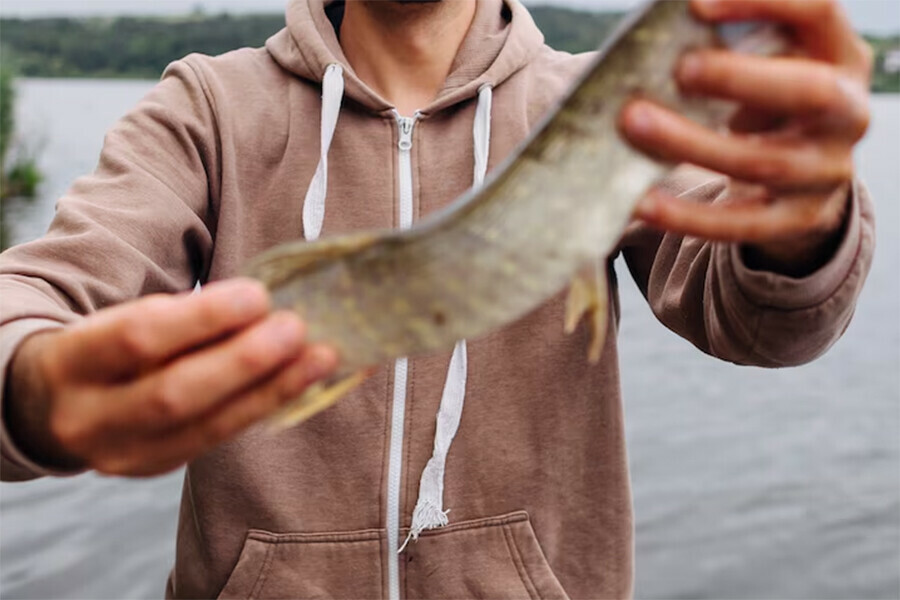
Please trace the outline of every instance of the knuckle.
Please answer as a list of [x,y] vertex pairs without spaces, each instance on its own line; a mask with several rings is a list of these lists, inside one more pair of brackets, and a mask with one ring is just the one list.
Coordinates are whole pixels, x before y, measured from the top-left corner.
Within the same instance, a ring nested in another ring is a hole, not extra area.
[[236,351],[235,360],[239,369],[244,373],[255,374],[267,371],[275,361],[275,350],[265,344],[258,342],[249,342],[240,346]]
[[833,112],[839,108],[840,101],[844,94],[842,89],[838,80],[837,74],[827,67],[819,67],[814,78],[810,81],[810,85],[805,89],[805,93],[812,109],[824,113]]
[[162,294],[153,294],[142,299],[140,307],[136,312],[142,320],[147,320],[154,321],[169,314],[172,310],[176,300],[173,296]]
[[156,334],[152,327],[149,326],[144,316],[136,314],[130,316],[122,322],[120,337],[120,341],[124,352],[128,355],[141,360],[150,360],[155,358]]
[[50,415],[48,426],[51,434],[64,449],[69,450],[81,447],[88,441],[92,434],[93,428],[86,420],[73,417],[60,411],[56,411]]
[[199,324],[207,328],[216,328],[224,324],[227,320],[227,307],[224,307],[220,299],[214,296],[198,297],[199,301],[195,308],[195,316]]
[[751,162],[747,165],[748,177],[750,180],[763,183],[776,184],[784,182],[788,179],[792,168],[791,163],[780,156],[775,154],[771,154],[761,156],[756,160]]
[[148,407],[154,420],[164,422],[172,422],[177,421],[185,416],[185,398],[183,388],[178,382],[174,381],[169,377],[163,377],[148,400]]

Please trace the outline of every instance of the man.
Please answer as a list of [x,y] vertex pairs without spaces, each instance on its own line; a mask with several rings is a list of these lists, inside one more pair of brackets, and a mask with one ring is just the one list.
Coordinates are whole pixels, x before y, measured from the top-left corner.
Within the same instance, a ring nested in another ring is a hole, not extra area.
[[[173,597],[564,597],[626,597],[632,590],[632,521],[614,335],[610,335],[598,367],[584,361],[587,333],[563,336],[561,296],[506,329],[472,342],[448,364],[448,356],[416,358],[383,368],[351,396],[299,427],[279,434],[248,428],[333,370],[338,359],[329,348],[303,344],[303,324],[290,314],[270,314],[265,292],[250,281],[211,283],[198,295],[158,295],[232,277],[246,260],[275,243],[327,233],[403,225],[444,205],[484,175],[476,155],[498,164],[509,154],[590,60],[549,50],[523,7],[511,0],[409,3],[292,1],[285,28],[259,50],[242,50],[216,58],[191,56],[170,66],[158,87],[108,135],[97,172],[73,184],[46,238],[8,251],[2,258],[3,477],[16,480],[88,469],[129,477],[159,474],[187,463],[175,565],[166,594]],[[805,54],[766,60],[707,50],[684,57],[675,76],[686,92],[733,98],[745,107],[732,135],[708,131],[645,101],[634,101],[622,115],[622,129],[633,143],[650,152],[711,170],[680,168],[642,207],[619,249],[660,320],[707,352],[736,363],[781,366],[812,360],[846,328],[871,259],[874,235],[870,202],[853,178],[851,152],[867,125],[868,52],[835,2],[824,0],[696,0],[694,10],[705,20],[770,19],[791,26]],[[444,439],[434,417],[454,393],[466,397],[457,435]],[[728,196],[748,194],[748,181],[784,201],[779,213]],[[473,135],[473,124],[489,119],[492,136]],[[715,212],[697,212],[697,202],[716,202]],[[419,538],[397,553],[408,533]]]

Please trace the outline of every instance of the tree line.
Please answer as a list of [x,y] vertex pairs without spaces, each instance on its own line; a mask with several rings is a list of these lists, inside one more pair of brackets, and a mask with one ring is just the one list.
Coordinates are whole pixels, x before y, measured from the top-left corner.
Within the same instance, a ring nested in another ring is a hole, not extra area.
[[[172,18],[125,17],[80,19],[62,18],[18,19],[0,19],[0,28],[5,54],[12,53],[21,74],[27,77],[88,77],[157,78],[168,63],[193,52],[215,55],[240,47],[263,45],[268,37],[285,26],[283,15],[209,15],[197,14]],[[551,47],[570,52],[581,52],[596,48],[620,20],[621,13],[588,12],[552,7],[532,7],[531,12]],[[867,39],[876,51],[876,68],[872,90],[900,92],[900,73],[887,73],[884,68],[884,58],[890,50],[900,51],[900,36]]]
[[[0,19],[0,32],[5,54],[13,54],[19,72],[26,77],[90,77],[157,78],[168,63],[192,52],[214,55],[245,46],[257,47],[263,45],[268,37],[285,26],[283,15],[209,15],[197,13],[192,15],[169,18],[124,17],[77,19],[68,18]],[[596,48],[621,18],[621,13],[588,12],[552,7],[532,7],[531,12],[551,47],[571,52],[581,52]],[[888,74],[883,68],[885,54],[892,49],[900,50],[900,35],[887,38],[869,38],[877,54],[874,87],[877,91],[900,91],[900,73]]]

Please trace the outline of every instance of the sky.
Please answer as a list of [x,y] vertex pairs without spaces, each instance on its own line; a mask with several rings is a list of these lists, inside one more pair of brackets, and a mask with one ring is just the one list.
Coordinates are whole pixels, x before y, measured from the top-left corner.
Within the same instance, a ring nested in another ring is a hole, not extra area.
[[[0,16],[49,16],[68,15],[73,16],[135,14],[182,14],[191,12],[195,7],[201,7],[208,12],[281,12],[287,0],[155,0],[151,2],[144,0],[0,0]],[[842,0],[858,30],[874,33],[900,33],[900,0]],[[626,9],[638,4],[640,0],[526,0],[526,4],[547,4],[594,9]]]

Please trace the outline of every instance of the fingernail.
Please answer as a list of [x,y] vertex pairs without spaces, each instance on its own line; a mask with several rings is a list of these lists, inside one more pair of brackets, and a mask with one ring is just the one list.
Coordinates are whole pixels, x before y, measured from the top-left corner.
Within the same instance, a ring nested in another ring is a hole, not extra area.
[[646,220],[654,219],[658,212],[658,201],[652,190],[651,190],[640,200],[637,208],[636,215],[639,218]]
[[642,137],[649,136],[653,131],[654,125],[653,118],[648,109],[643,106],[639,105],[631,108],[628,113],[627,118],[627,124],[629,131]]
[[232,309],[238,314],[257,313],[265,312],[268,308],[268,292],[261,283],[245,280],[241,280],[230,283],[228,292],[230,296]]
[[691,53],[683,56],[679,63],[677,73],[678,79],[684,83],[690,83],[697,80],[701,76],[703,67],[701,59],[695,54]]
[[286,350],[295,350],[300,346],[303,338],[303,327],[299,320],[292,313],[281,313],[273,318],[267,326],[267,336],[272,343],[280,346]]
[[309,376],[314,380],[318,380],[331,374],[337,366],[338,358],[335,350],[327,346],[317,345],[308,349],[307,367]]

